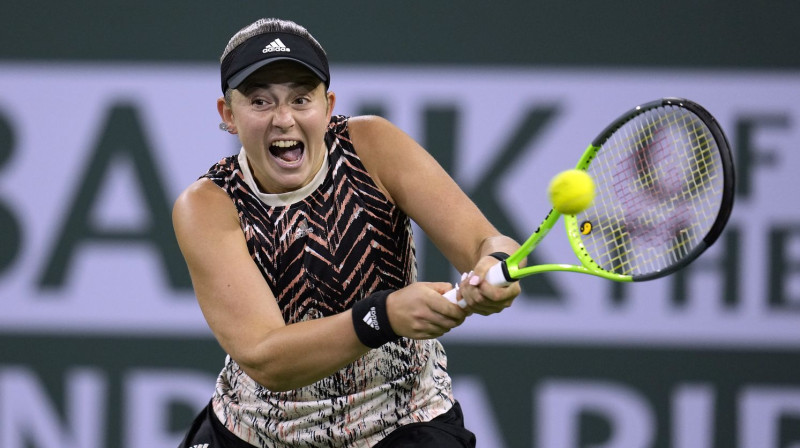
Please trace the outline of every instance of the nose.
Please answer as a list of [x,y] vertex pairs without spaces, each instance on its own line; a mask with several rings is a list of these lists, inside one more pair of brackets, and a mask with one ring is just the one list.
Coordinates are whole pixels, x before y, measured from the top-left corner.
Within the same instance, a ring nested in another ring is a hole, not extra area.
[[285,104],[281,104],[276,108],[275,115],[273,121],[274,126],[282,129],[286,129],[290,127],[294,124],[294,120],[292,110],[290,106]]

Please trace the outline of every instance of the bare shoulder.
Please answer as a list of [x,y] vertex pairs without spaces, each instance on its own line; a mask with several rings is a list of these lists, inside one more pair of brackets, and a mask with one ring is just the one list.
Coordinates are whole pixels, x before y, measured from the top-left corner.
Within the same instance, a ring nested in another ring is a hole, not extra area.
[[227,226],[237,223],[237,216],[235,206],[226,193],[209,179],[199,179],[187,187],[176,200],[173,207],[173,224],[179,237],[182,233],[201,231],[204,227]]
[[373,115],[364,115],[362,116],[354,116],[349,119],[349,126],[351,137],[368,141],[375,138],[380,138],[382,134],[389,132],[400,131],[397,127],[388,120],[382,117]]
[[185,212],[200,211],[207,208],[222,205],[223,203],[222,199],[227,198],[227,194],[209,179],[203,178],[197,180],[191,184],[179,195],[174,204],[173,212]]
[[411,137],[387,119],[377,116],[359,116],[350,118],[350,136],[355,151],[370,174],[382,190],[392,202],[397,203],[397,179],[409,173],[413,173],[419,164],[429,164],[432,160],[427,152]]

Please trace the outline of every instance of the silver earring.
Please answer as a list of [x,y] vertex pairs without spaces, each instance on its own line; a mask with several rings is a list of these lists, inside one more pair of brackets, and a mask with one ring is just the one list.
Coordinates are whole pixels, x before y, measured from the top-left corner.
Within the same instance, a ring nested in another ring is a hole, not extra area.
[[223,131],[229,132],[229,128],[227,124],[225,122],[221,122],[219,125],[219,129]]

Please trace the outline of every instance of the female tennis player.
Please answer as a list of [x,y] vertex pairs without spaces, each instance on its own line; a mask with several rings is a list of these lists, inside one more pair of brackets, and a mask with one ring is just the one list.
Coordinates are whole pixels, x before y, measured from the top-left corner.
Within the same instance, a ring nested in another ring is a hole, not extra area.
[[[389,447],[393,446],[446,447],[475,446],[475,436],[465,428],[460,408],[452,393],[445,352],[436,338],[459,326],[471,314],[487,315],[504,310],[520,292],[518,284],[498,288],[483,280],[486,270],[520,245],[497,231],[433,158],[411,138],[383,118],[335,116],[327,54],[306,29],[290,21],[264,18],[240,30],[230,40],[221,57],[220,127],[239,138],[242,151],[218,162],[179,196],[173,211],[175,232],[189,269],[199,305],[216,338],[228,355],[209,404],[197,417],[182,447]],[[445,282],[418,282],[410,219],[418,224],[453,265],[464,273],[458,299],[467,303],[464,309],[441,296],[453,286]]]

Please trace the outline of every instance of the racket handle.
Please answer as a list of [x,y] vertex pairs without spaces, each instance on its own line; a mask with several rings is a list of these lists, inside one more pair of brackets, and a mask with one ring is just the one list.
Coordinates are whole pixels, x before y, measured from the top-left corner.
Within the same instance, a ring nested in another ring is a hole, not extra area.
[[[506,286],[512,284],[507,279],[503,267],[505,266],[505,262],[501,262],[492,266],[487,272],[485,279],[488,283],[494,286]],[[459,288],[458,283],[454,288],[444,294],[443,296],[452,303],[459,305],[463,309],[468,305],[464,299],[456,301]]]
[[457,297],[457,293],[460,285],[456,284],[455,288],[452,289],[444,294],[443,296],[452,303],[459,305],[462,309],[466,308],[467,304],[465,300],[461,299],[460,301],[456,301]]
[[487,272],[485,279],[493,286],[500,286],[502,287],[510,285],[513,281],[509,281],[504,268],[507,264],[504,262],[500,262],[490,267],[490,268]]

